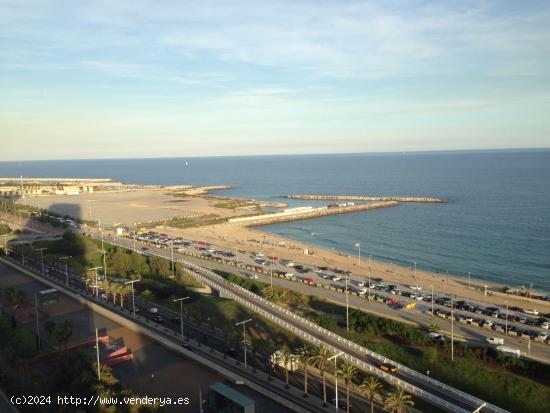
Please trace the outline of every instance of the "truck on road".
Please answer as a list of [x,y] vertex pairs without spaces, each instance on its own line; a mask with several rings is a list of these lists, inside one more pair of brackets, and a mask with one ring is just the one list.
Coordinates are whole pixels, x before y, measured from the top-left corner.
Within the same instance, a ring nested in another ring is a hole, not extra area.
[[496,347],[497,350],[502,352],[506,354],[507,355],[514,357],[519,358],[521,353],[519,349],[513,348],[508,346],[500,345]]

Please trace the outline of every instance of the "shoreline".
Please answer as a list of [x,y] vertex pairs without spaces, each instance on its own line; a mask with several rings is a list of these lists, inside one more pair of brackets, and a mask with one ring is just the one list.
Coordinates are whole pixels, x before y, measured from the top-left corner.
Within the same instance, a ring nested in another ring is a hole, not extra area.
[[[334,251],[264,232],[254,227],[245,227],[228,224],[219,224],[211,226],[181,229],[165,227],[159,227],[165,233],[196,241],[205,241],[216,246],[225,248],[229,251],[244,250],[250,253],[261,251],[267,256],[272,255],[310,266],[324,266],[352,271],[352,278],[368,279],[368,276],[381,278],[386,282],[406,285],[417,284],[422,287],[422,292],[429,293],[433,284],[435,295],[453,294],[465,300],[473,300],[503,306],[506,300],[512,306],[536,307],[540,312],[550,312],[550,302],[531,298],[511,295],[499,291],[504,285],[477,279],[471,280],[471,289],[467,285],[467,279],[453,274],[443,274],[417,269],[415,277],[414,269],[373,259],[369,264],[369,260],[362,257],[360,265],[357,258],[346,253],[334,250]],[[485,285],[487,285],[488,295],[485,295]],[[304,254],[304,249],[308,249],[309,255]]]

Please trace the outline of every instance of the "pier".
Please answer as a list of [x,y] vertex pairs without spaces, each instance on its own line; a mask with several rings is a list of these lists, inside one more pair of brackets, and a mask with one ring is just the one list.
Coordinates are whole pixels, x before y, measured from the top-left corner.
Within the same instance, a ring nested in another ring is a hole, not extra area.
[[287,199],[314,200],[356,201],[385,201],[408,202],[431,203],[446,203],[449,201],[441,198],[423,197],[398,197],[376,196],[348,195],[326,195],[304,194],[298,194],[296,195],[287,195]]
[[352,205],[334,206],[326,206],[317,208],[305,207],[295,208],[276,213],[229,219],[229,223],[247,226],[259,226],[291,221],[320,217],[339,214],[349,213],[367,210],[390,207],[399,205],[398,201],[383,201],[381,202]]

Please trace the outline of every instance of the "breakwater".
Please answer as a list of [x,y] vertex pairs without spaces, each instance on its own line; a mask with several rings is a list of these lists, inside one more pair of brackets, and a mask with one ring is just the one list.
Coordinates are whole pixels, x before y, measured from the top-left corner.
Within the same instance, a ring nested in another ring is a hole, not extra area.
[[285,196],[289,199],[312,200],[356,201],[385,201],[408,202],[438,203],[446,203],[449,201],[441,198],[423,197],[398,197],[376,196],[348,195],[326,195],[304,194],[298,194],[294,195]]
[[227,222],[245,226],[258,226],[298,220],[355,212],[373,209],[390,207],[399,205],[398,201],[383,201],[381,202],[364,204],[337,206],[331,207],[327,206],[318,208],[305,207],[292,209],[277,213],[267,214],[238,218],[232,218]]

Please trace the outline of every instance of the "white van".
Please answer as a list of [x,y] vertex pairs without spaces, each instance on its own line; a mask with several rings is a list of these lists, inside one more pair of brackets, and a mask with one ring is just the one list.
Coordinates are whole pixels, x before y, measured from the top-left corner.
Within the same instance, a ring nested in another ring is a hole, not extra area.
[[485,339],[487,340],[486,341],[491,344],[499,345],[503,345],[504,343],[504,339],[499,337],[489,337]]

